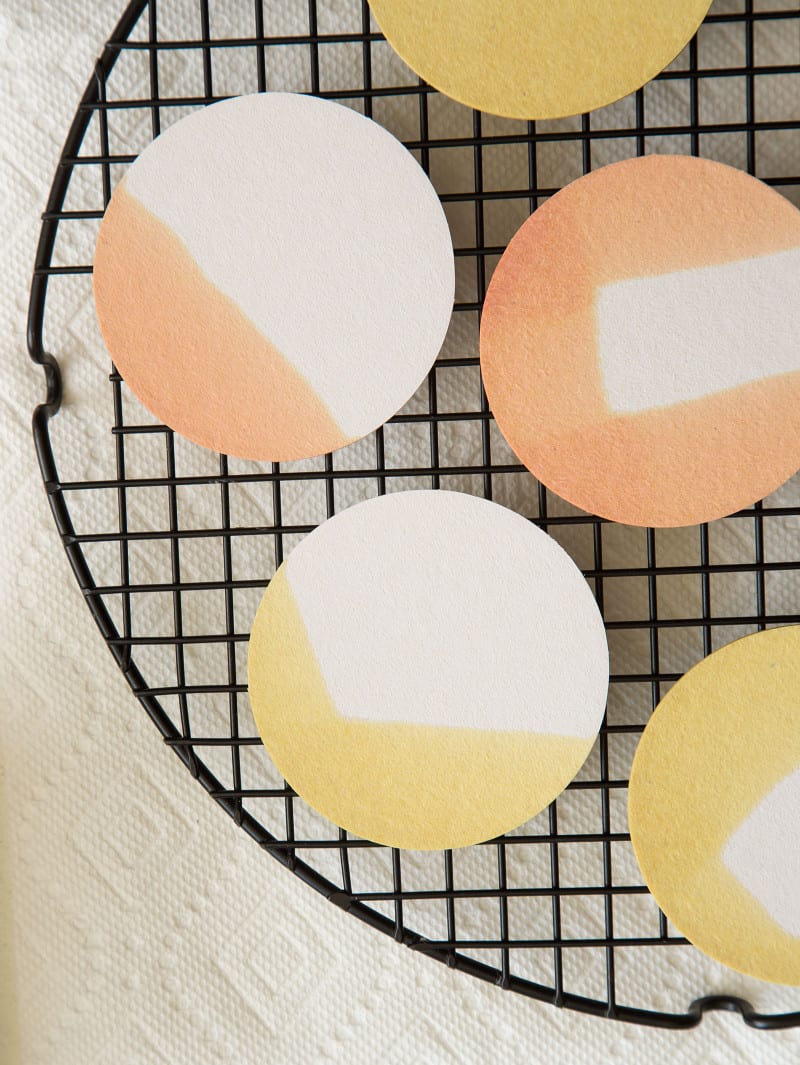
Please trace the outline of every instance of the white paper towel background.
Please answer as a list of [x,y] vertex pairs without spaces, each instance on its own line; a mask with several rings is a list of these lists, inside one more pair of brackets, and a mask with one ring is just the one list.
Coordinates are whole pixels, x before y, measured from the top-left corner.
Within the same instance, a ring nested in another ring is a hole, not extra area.
[[[398,947],[325,902],[268,858],[212,804],[160,742],[114,665],[82,601],[58,541],[43,493],[29,431],[30,411],[43,392],[42,374],[27,364],[24,348],[25,311],[39,218],[65,134],[95,57],[117,18],[122,4],[6,0],[0,7],[2,110],[0,177],[4,210],[3,300],[2,495],[0,690],[1,839],[0,973],[3,978],[0,1061],[28,1065],[181,1065],[204,1060],[232,1064],[334,1061],[403,1063],[636,1061],[785,1062],[797,1060],[798,1034],[749,1032],[737,1017],[712,1017],[692,1034],[646,1031],[555,1010],[490,988]],[[66,409],[52,425],[58,455],[78,460],[63,476],[95,475],[110,462],[107,371],[84,281],[52,286],[48,313],[59,331],[51,338],[65,369]],[[692,954],[665,970],[665,1002],[681,1001],[687,988],[740,990],[744,982]],[[712,544],[715,561],[738,560],[752,552],[752,530],[722,523]],[[760,156],[763,173],[798,173],[800,140],[770,139]],[[559,184],[580,172],[567,147],[556,146],[542,160],[541,184]],[[768,557],[797,558],[800,540],[796,524],[768,525]],[[686,111],[680,82],[652,86],[654,107],[679,122]],[[771,611],[795,612],[798,584],[782,573],[768,588]],[[730,582],[716,591],[720,613],[752,610],[752,590]],[[183,53],[164,63],[162,77],[202,88],[201,60],[190,69]],[[723,80],[704,88],[705,119],[732,120]],[[472,153],[433,177],[441,191],[463,188]],[[91,261],[90,228],[59,250],[65,261]],[[736,63],[737,42],[722,35],[702,63]],[[494,179],[519,188],[516,157],[499,151]],[[697,588],[676,582],[666,601],[677,611],[691,612]],[[354,4],[320,3],[322,31],[333,31]],[[462,375],[441,402],[474,403],[478,387]],[[777,989],[756,989],[756,1005],[774,1010],[798,1001]],[[197,33],[199,27],[168,23],[181,4],[160,4],[164,35]],[[215,64],[216,91],[242,91],[232,65]],[[318,501],[299,494],[289,503],[299,521],[318,517]],[[444,439],[450,455],[467,462],[476,442],[454,436]],[[505,241],[521,218],[499,217],[486,242]],[[637,589],[613,604],[620,617],[640,613]],[[132,521],[151,522],[154,499],[132,500]],[[658,559],[685,557],[686,543],[678,531]],[[732,163],[743,163],[741,138],[719,141]],[[606,564],[637,546],[608,538]],[[415,437],[397,440],[398,455],[414,460]],[[287,1],[284,23],[272,32],[291,32],[293,12],[304,7]],[[403,113],[379,113],[375,114],[402,135]],[[617,145],[598,143],[595,162],[611,161]],[[798,94],[796,79],[787,81],[782,117]],[[696,649],[676,645],[675,659],[689,665]],[[616,647],[620,670],[636,649]],[[564,542],[581,564],[585,544]],[[130,143],[144,134],[131,115]],[[764,53],[760,63],[794,60]],[[471,282],[465,271],[460,283],[464,299]],[[785,489],[785,499],[797,499],[797,486]],[[97,417],[86,397],[97,396]],[[714,9],[738,9],[735,0]]]

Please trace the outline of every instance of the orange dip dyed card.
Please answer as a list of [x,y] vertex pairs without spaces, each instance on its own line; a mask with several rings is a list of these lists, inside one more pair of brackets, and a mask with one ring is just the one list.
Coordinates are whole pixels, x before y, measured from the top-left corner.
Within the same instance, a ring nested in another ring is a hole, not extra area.
[[250,459],[283,460],[307,458],[339,448],[383,424],[414,394],[437,356],[450,321],[454,288],[454,261],[448,225],[436,193],[417,161],[389,132],[355,111],[314,97],[269,92],[227,100],[199,110],[166,130],[143,152],[116,189],[102,222],[94,262],[95,298],[101,329],[112,357],[129,387],[160,420],[195,442],[215,450]]
[[688,157],[654,156],[613,164],[576,181],[543,204],[516,233],[496,269],[487,294],[481,328],[481,365],[490,405],[505,438],[533,474],[564,499],[591,513],[632,525],[677,526],[706,522],[752,504],[778,487],[800,468],[800,212],[777,192],[743,172],[717,163]]

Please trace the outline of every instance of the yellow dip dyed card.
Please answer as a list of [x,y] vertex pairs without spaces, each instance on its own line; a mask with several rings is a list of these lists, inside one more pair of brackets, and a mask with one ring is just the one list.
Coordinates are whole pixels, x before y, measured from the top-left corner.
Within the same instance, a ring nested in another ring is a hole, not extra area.
[[629,816],[632,841],[645,879],[662,910],[681,933],[710,956],[737,970],[768,981],[800,986],[800,667],[800,627],[792,626],[757,633],[725,646],[695,666],[667,693],[647,726],[634,759],[630,783]]
[[442,491],[413,491],[378,497],[339,513],[304,539],[276,573],[265,594],[251,632],[248,667],[250,696],[259,732],[277,768],[305,800],[334,823],[358,835],[388,845],[416,849],[450,848],[476,843],[516,827],[545,807],[573,778],[590,751],[603,716],[608,683],[608,654],[603,622],[587,582],[560,546],[526,519],[498,505],[468,495]]
[[498,115],[527,119],[554,118],[581,113],[606,105],[641,87],[666,67],[692,38],[710,7],[709,0],[513,0],[370,0],[371,9],[388,41],[411,68],[433,86],[462,103]]
[[267,460],[305,459],[341,447],[381,425],[412,396],[435,360],[449,324],[454,294],[454,261],[448,225],[435,190],[414,157],[386,130],[353,110],[312,97],[278,92],[230,99],[197,111],[165,131],[143,152],[116,189],[101,226],[94,262],[95,299],[102,332],[112,357],[129,387],[160,420],[195,442],[235,456]]
[[505,437],[527,467],[552,490],[584,510],[630,525],[679,526],[709,521],[750,505],[775,489],[800,468],[800,283],[800,212],[777,192],[741,171],[713,162],[680,156],[651,156],[610,165],[574,182],[543,204],[518,230],[496,269],[487,294],[481,328],[481,365],[490,406]]

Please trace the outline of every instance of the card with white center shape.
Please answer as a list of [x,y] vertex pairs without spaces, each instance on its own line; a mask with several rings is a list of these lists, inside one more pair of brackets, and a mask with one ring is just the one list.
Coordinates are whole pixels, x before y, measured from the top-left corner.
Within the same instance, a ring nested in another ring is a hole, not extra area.
[[688,157],[648,156],[610,165],[575,181],[548,200],[520,227],[497,266],[487,294],[481,326],[481,365],[489,403],[505,438],[527,467],[552,490],[579,508],[627,525],[678,526],[705,522],[747,507],[777,488],[800,468],[800,212],[775,190],[744,173],[718,163]]

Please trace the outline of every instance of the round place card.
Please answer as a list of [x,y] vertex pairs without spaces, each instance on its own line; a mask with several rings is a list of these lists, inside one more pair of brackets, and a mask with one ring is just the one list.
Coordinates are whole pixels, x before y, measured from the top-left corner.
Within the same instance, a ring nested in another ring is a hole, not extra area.
[[381,844],[422,850],[458,847],[490,839],[519,825],[548,805],[575,775],[589,753],[602,720],[608,684],[608,650],[601,616],[585,578],[558,544],[524,518],[496,504],[464,494],[441,491],[411,491],[375,498],[337,514],[305,538],[277,571],[258,610],[250,638],[248,667],[250,696],[258,730],[279,772],[310,805],[340,827]]
[[668,3],[616,0],[612,4],[577,0],[458,0],[370,0],[371,9],[386,39],[413,70],[433,86],[464,104],[498,115],[526,119],[554,118],[582,113],[608,104],[643,86],[670,63],[692,38],[709,9],[710,0],[672,0]]
[[277,461],[312,457],[337,449],[378,427],[411,397],[433,364],[448,328],[454,294],[454,261],[448,225],[435,191],[414,157],[388,131],[351,109],[313,97],[268,92],[227,100],[197,111],[166,130],[137,159],[115,191],[102,222],[94,260],[95,300],[102,333],[116,366],[134,393],[159,419],[194,442],[239,457]]
[[545,484],[574,505],[617,522],[642,526],[681,526],[709,521],[750,505],[777,488],[800,467],[800,284],[800,212],[777,192],[744,173],[718,163],[688,157],[652,156],[613,164],[581,178],[546,201],[520,228],[497,266],[487,294],[481,328],[481,364],[488,399],[503,435],[526,466]]
[[664,697],[644,732],[632,766],[629,799],[629,819],[633,846],[647,884],[663,911],[681,933],[708,955],[739,971],[769,981],[800,986],[800,700],[800,626],[767,630],[731,643],[694,666]]

